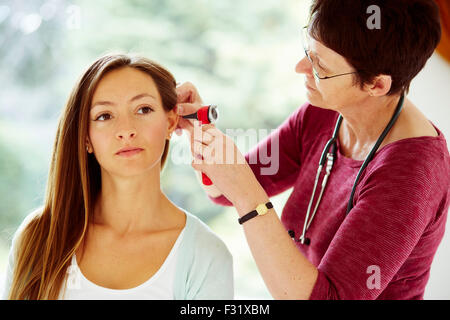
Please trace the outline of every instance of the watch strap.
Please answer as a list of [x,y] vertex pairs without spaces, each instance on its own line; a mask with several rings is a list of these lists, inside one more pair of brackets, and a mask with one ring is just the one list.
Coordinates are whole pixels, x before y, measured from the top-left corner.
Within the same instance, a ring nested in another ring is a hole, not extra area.
[[266,214],[269,209],[273,208],[273,204],[270,201],[262,205],[265,206],[266,210],[263,212],[259,209],[261,205],[260,205],[254,210],[250,212],[238,219],[238,222],[241,224],[259,215],[263,215]]

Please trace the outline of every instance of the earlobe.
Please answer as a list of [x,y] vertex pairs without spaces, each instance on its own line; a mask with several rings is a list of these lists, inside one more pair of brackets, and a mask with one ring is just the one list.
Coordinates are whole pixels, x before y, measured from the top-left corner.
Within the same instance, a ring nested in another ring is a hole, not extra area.
[[90,144],[88,138],[86,141],[86,150],[89,154]]

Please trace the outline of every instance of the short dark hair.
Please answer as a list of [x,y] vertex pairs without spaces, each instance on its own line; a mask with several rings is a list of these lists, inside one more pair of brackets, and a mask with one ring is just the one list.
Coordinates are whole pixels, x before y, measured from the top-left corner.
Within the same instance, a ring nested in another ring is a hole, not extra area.
[[[387,95],[399,94],[403,92],[408,93],[411,80],[418,74],[434,51],[440,40],[441,34],[439,11],[437,4],[432,0],[313,0],[310,11],[309,31],[311,36],[326,46],[344,57],[357,71],[354,76],[355,84],[359,84],[362,90],[364,84],[369,83],[378,75],[383,74],[390,75],[393,79],[391,88]],[[372,14],[367,12],[370,5],[377,5],[380,9],[380,28],[368,28],[368,19]]]

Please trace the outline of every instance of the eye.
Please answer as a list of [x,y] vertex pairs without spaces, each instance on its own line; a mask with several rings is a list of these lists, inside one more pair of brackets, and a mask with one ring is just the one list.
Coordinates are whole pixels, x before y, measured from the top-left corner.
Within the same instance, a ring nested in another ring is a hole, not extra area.
[[95,121],[104,121],[109,119],[102,120],[98,120],[102,117],[107,116],[111,117],[109,114],[105,113],[102,114],[95,119]]
[[154,111],[151,107],[147,106],[145,106],[138,109],[141,110],[145,110],[145,112],[143,111],[144,114],[148,114]]

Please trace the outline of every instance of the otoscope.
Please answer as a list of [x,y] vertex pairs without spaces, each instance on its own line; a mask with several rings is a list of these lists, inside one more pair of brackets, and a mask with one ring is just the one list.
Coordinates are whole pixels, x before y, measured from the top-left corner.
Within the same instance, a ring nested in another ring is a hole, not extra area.
[[[200,121],[202,126],[203,125],[217,122],[218,116],[218,110],[216,105],[208,105],[200,108],[197,112],[187,115],[182,116],[183,118],[188,119],[194,119]],[[203,184],[208,186],[213,184],[211,180],[210,180],[208,176],[203,173],[202,174],[202,180]]]

